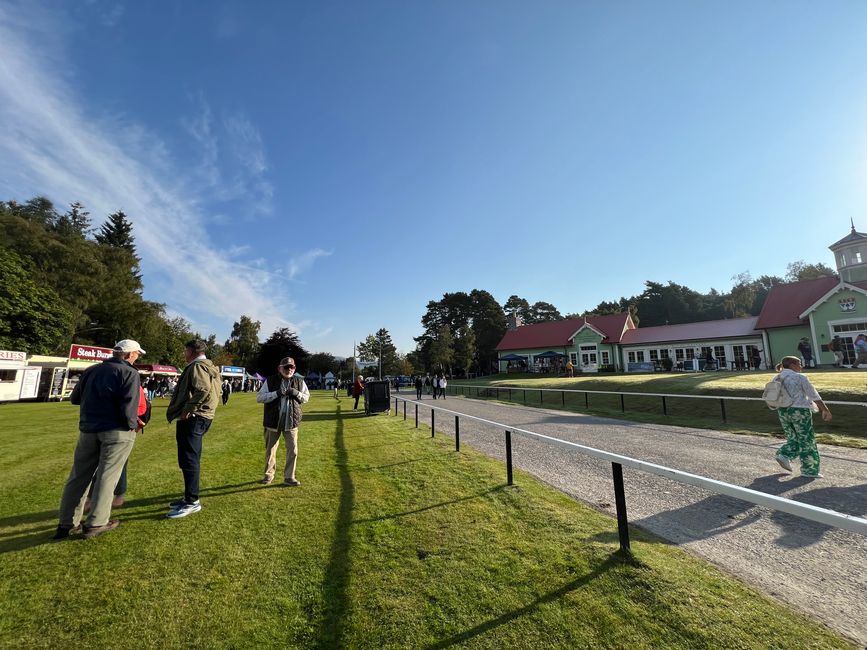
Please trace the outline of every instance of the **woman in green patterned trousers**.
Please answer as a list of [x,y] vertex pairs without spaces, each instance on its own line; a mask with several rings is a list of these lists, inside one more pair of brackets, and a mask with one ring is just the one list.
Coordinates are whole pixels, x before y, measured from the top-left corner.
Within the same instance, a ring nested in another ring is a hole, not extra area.
[[790,406],[778,408],[777,412],[787,441],[777,452],[776,459],[780,466],[791,473],[791,461],[796,458],[800,459],[802,477],[821,478],[820,470],[820,458],[815,439],[813,424],[813,413],[821,411],[823,421],[830,421],[832,417],[831,413],[807,377],[803,375],[800,357],[788,356],[783,358],[776,368],[779,373],[776,379],[782,383],[783,391],[791,400]]

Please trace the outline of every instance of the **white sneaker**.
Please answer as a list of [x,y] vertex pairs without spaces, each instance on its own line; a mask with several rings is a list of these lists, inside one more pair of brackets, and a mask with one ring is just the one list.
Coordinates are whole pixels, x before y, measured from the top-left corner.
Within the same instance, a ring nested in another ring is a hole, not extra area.
[[177,508],[172,510],[165,516],[168,518],[181,518],[200,511],[202,507],[199,500],[193,503],[185,503]]
[[782,455],[778,454],[775,457],[775,458],[779,465],[788,472],[792,472],[792,467],[790,459]]

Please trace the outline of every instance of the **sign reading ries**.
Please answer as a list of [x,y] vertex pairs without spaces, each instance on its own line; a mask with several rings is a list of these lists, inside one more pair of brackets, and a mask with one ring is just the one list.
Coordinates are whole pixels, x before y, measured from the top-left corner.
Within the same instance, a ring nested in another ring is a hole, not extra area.
[[112,349],[85,345],[73,344],[70,349],[69,360],[75,360],[101,362],[112,357]]

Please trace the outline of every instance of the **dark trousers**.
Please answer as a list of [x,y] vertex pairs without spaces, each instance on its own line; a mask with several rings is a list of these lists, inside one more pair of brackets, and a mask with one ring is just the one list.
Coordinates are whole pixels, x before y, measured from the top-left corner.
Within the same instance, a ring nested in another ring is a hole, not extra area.
[[357,409],[360,396],[360,394],[358,395],[356,395],[354,399],[354,409]]
[[200,463],[203,437],[210,427],[212,421],[205,418],[193,416],[184,420],[178,420],[176,424],[176,434],[178,457],[178,464],[183,474],[185,487],[184,492],[184,500],[189,503],[197,501],[199,497]]
[[416,390],[417,396],[417,400],[421,400],[422,398],[423,387],[417,387]]

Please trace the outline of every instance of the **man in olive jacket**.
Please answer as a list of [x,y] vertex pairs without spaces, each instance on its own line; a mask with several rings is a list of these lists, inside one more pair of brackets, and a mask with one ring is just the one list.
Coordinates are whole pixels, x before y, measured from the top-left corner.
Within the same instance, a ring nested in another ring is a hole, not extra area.
[[196,339],[185,344],[184,354],[187,365],[179,379],[166,413],[169,422],[176,420],[176,435],[179,466],[183,474],[185,487],[183,498],[172,502],[167,518],[180,518],[201,510],[199,494],[200,463],[203,437],[212,424],[216,408],[220,400],[220,374],[215,365],[205,357],[206,345],[204,341]]

